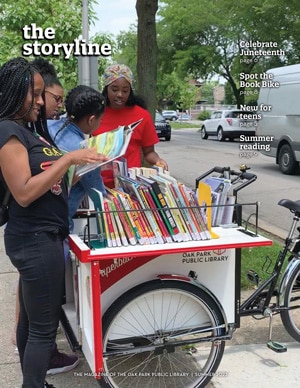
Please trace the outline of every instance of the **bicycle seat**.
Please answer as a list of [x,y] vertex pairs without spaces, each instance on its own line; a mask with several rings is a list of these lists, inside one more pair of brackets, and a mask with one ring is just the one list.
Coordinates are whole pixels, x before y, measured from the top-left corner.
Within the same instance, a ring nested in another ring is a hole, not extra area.
[[294,201],[287,199],[281,199],[278,203],[278,205],[288,208],[288,209],[296,214],[296,215],[300,215],[300,200]]

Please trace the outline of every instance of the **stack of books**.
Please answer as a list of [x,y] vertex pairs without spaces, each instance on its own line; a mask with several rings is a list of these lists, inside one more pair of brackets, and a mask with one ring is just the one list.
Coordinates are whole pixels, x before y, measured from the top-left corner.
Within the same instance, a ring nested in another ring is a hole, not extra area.
[[232,222],[234,210],[234,206],[236,201],[236,197],[229,193],[232,185],[230,180],[222,177],[216,177],[212,176],[204,179],[203,182],[200,182],[197,192],[198,203],[204,206],[210,207],[209,212],[209,223],[213,226],[217,226],[229,224]]
[[92,197],[96,212],[98,234],[104,247],[116,247],[140,244],[159,244],[206,240],[211,238],[209,229],[206,222],[205,215],[198,202],[194,191],[190,189],[160,168],[154,168],[128,169],[128,175],[117,175],[118,185],[113,189],[107,189],[108,195],[104,196],[101,192],[94,190]]

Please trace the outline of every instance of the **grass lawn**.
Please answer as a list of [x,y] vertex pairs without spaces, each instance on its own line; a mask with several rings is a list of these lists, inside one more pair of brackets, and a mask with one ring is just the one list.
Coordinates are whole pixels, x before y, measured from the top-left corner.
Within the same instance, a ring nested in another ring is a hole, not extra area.
[[199,128],[200,130],[201,123],[195,123],[181,122],[170,122],[172,129],[173,130],[185,128]]
[[[273,245],[271,246],[260,247],[250,248],[242,248],[241,281],[241,289],[250,289],[254,287],[254,284],[250,282],[247,278],[246,274],[248,269],[254,270],[258,275],[260,279],[265,280],[269,276],[268,272],[272,271],[272,268],[280,250],[281,250],[282,244],[279,240],[274,239],[273,237],[267,236],[263,233],[259,232],[260,234],[265,236],[273,240]],[[265,260],[267,256],[269,259]]]

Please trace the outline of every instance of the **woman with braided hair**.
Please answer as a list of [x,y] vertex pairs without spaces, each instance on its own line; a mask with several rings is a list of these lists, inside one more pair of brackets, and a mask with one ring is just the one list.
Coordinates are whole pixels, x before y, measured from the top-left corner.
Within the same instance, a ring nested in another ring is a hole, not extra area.
[[[51,137],[55,143],[61,150],[69,152],[79,148],[81,142],[85,139],[85,135],[90,135],[95,129],[99,127],[101,120],[105,110],[105,99],[99,92],[92,88],[84,85],[79,85],[70,91],[67,96],[65,101],[65,105],[67,116],[59,120],[54,120],[48,121],[48,130]],[[69,196],[69,207],[70,229],[72,229],[73,224],[71,219],[74,215],[85,195],[89,195],[93,187],[106,195],[105,188],[100,173],[100,167],[82,176],[80,180],[74,185],[71,188]]]
[[[43,58],[36,58],[31,63],[39,72],[43,78],[45,89],[45,99],[44,104],[46,119],[49,119],[57,117],[58,113],[61,109],[63,105],[63,100],[64,90],[57,76],[54,66],[47,60]],[[57,344],[55,342],[51,354],[50,362],[47,374],[54,374],[68,372],[77,366],[79,362],[79,357],[75,354],[67,354],[58,350]],[[12,336],[12,341],[16,346],[16,333],[20,310],[19,306],[18,289],[16,295],[16,309],[15,327]],[[45,136],[48,136],[46,120],[42,124],[39,119],[38,121],[30,124],[36,127],[34,128],[39,132]]]
[[4,232],[4,240],[6,253],[20,274],[19,294],[20,310],[17,332],[17,341],[23,377],[22,388],[43,388],[48,385],[45,381],[52,348],[54,343],[59,320],[64,289],[64,253],[63,242],[69,233],[68,218],[68,196],[66,174],[71,165],[100,162],[108,160],[105,156],[97,154],[96,149],[82,149],[64,154],[55,146],[47,131],[37,132],[29,123],[38,121],[46,122],[44,103],[44,80],[35,67],[23,58],[15,58],[4,64],[0,69],[0,164],[1,170],[0,179],[5,181],[11,193],[9,205],[9,219]]

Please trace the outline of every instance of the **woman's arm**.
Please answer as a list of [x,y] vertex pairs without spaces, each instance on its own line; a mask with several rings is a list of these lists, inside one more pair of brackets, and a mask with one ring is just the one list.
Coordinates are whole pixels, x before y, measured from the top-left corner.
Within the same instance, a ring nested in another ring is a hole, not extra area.
[[158,165],[162,166],[165,170],[168,170],[168,166],[165,160],[161,158],[160,158],[156,151],[155,152],[154,146],[150,146],[146,147],[142,147],[142,151],[144,156],[145,161],[151,165]]
[[31,175],[27,150],[21,142],[15,137],[11,137],[0,150],[0,164],[2,173],[6,183],[11,193],[20,206],[26,207],[45,193],[66,173],[71,165],[82,165],[88,163],[102,162],[107,160],[106,156],[98,154],[95,149],[82,149],[70,152],[64,155],[59,159],[50,167],[46,170],[34,176]]

